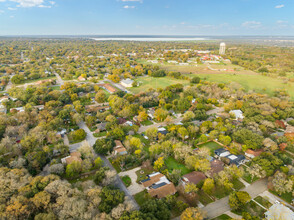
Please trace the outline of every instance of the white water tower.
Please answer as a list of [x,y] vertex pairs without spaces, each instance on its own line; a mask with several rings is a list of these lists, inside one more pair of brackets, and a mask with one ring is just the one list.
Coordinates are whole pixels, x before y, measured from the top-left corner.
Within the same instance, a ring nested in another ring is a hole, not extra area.
[[220,46],[219,53],[221,55],[225,55],[226,47],[226,45],[223,41],[221,44],[220,42]]

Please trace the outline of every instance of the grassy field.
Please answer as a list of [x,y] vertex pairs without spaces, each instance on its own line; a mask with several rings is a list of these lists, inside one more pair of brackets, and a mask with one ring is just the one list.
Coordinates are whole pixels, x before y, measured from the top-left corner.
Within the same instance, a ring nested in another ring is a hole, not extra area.
[[191,172],[191,170],[190,170],[184,165],[178,162],[173,158],[171,157],[169,157],[164,161],[166,166],[167,166],[169,172],[172,172],[174,169],[181,170],[181,174],[184,175]]
[[236,214],[241,215],[243,211],[248,212],[253,216],[257,216],[262,217],[264,214],[266,210],[264,209],[256,203],[253,201],[251,201],[245,205],[242,209],[243,210],[233,210],[232,212]]
[[[253,91],[261,93],[265,93],[269,95],[273,95],[275,90],[278,89],[285,89],[294,100],[294,84],[293,82],[289,82],[286,84],[284,84],[282,79],[269,77],[261,75],[247,75],[235,74],[237,75],[231,74],[198,74],[197,76],[198,76],[202,79],[209,81],[221,83],[228,83],[235,82],[239,84],[243,87],[244,87],[246,91]],[[196,76],[196,75],[193,74],[193,76]]]
[[151,88],[155,89],[160,88],[164,88],[173,84],[175,84],[180,83],[184,85],[188,85],[190,81],[186,80],[180,80],[168,77],[156,77],[158,78],[152,77],[139,77],[136,81],[140,83],[140,86],[131,88],[129,88],[129,90],[135,93],[138,93],[142,91],[147,91]]
[[259,196],[254,199],[254,200],[258,202],[260,204],[266,208],[270,208],[272,205],[268,200],[260,196]]
[[202,148],[205,147],[209,149],[210,149],[211,156],[214,156],[214,151],[217,149],[222,148],[222,146],[212,141],[210,142],[208,142],[197,146],[198,148]]
[[127,175],[122,177],[121,178],[124,183],[126,187],[130,186],[132,182],[130,177]]
[[223,214],[219,216],[211,220],[229,220],[233,219],[229,216],[225,214]]

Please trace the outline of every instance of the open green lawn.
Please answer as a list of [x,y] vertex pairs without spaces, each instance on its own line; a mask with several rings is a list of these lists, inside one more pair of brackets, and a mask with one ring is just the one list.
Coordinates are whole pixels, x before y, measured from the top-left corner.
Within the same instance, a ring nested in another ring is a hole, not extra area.
[[292,201],[293,197],[291,192],[287,193],[284,193],[280,196],[277,192],[270,190],[269,190],[271,193],[279,197],[290,204],[292,203]]
[[254,200],[258,202],[260,204],[266,208],[270,208],[272,205],[272,203],[271,203],[266,199],[260,196],[259,196],[254,199]]
[[294,99],[294,84],[293,82],[289,82],[286,84],[284,84],[282,79],[269,77],[267,76],[259,75],[255,75],[233,74],[197,74],[200,78],[209,81],[221,83],[226,83],[235,82],[239,84],[243,87],[244,87],[246,91],[253,91],[261,93],[265,93],[269,95],[273,95],[275,90],[278,89],[284,89],[288,92],[292,99]]
[[229,216],[225,214],[223,214],[217,217],[212,219],[213,220],[229,220],[233,219]]
[[131,88],[129,88],[129,90],[135,93],[138,93],[144,91],[149,91],[147,90],[151,88],[155,89],[160,88],[164,88],[173,84],[175,84],[180,83],[184,85],[188,85],[190,81],[186,80],[180,80],[168,77],[151,77],[147,76],[145,77],[139,77],[136,81],[140,83],[140,86]]
[[248,212],[253,216],[263,217],[263,216],[266,211],[265,209],[264,209],[256,203],[255,202],[251,200],[250,202],[245,205],[242,209],[243,210],[233,210],[232,212],[239,215],[242,215],[242,212]]
[[214,200],[201,190],[200,190],[197,192],[199,200],[203,205],[206,205],[210,203],[214,202]]
[[145,190],[141,192],[134,195],[134,199],[135,199],[139,206],[141,206],[147,201],[153,198],[151,198],[151,197],[147,192],[147,190]]
[[126,186],[126,187],[130,186],[132,182],[130,177],[127,175],[120,178],[122,179],[122,180]]
[[209,149],[210,149],[211,155],[212,156],[214,156],[214,151],[217,149],[222,148],[222,146],[212,141],[196,146],[199,148],[201,148],[205,147]]
[[181,170],[181,174],[184,175],[193,171],[190,170],[184,165],[178,162],[173,158],[172,157],[168,157],[168,158],[164,160],[165,164],[167,167],[169,172],[172,172],[174,169]]

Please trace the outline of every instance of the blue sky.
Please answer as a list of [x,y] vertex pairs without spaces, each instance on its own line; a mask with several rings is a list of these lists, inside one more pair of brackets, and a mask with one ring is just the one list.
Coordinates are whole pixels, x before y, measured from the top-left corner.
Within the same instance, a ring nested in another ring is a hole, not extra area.
[[149,34],[153,35],[157,34],[172,35],[289,35],[294,35],[294,0],[0,0],[0,35],[52,35],[99,34]]

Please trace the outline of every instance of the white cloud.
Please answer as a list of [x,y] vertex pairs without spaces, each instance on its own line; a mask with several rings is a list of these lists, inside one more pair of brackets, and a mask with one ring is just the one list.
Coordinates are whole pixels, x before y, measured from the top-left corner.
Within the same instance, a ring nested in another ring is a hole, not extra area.
[[44,1],[45,0],[10,0],[10,1],[18,3],[17,7],[40,7],[38,6],[43,5]]
[[3,14],[5,11],[4,10],[0,10],[0,14]]
[[11,14],[10,18],[14,18],[13,14],[12,16]]
[[18,9],[16,8],[8,7],[8,10],[12,10],[13,11]]
[[42,8],[51,8],[51,6],[44,5],[40,5],[37,7]]
[[136,7],[134,6],[125,5],[123,8],[126,9],[134,9]]
[[143,0],[120,0],[123,2],[138,2],[143,3]]
[[257,21],[247,21],[243,23],[242,22],[242,26],[246,28],[252,29],[256,29],[261,27],[262,25],[262,23]]
[[51,5],[55,5],[57,3],[53,1],[49,1],[49,2]]
[[285,7],[285,6],[286,5],[283,4],[275,6],[275,8],[279,9]]
[[0,2],[5,2],[7,0],[0,0]]

